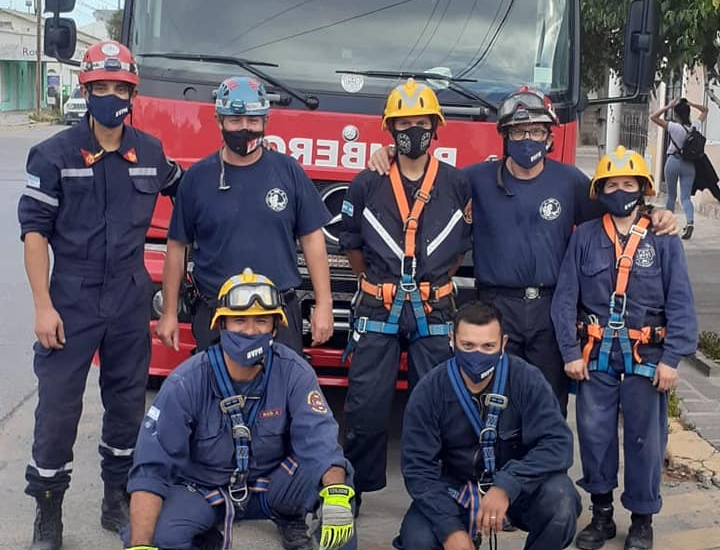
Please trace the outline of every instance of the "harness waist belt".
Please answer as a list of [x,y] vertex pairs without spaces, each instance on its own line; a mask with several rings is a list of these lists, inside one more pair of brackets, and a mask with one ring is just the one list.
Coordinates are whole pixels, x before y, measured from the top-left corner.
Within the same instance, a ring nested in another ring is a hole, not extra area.
[[[360,289],[365,293],[384,303],[385,307],[389,309],[397,292],[398,285],[393,283],[387,283],[375,284],[370,282],[364,278],[360,278]],[[434,286],[427,282],[422,282],[417,285],[423,302],[436,302],[443,298],[454,294],[455,288],[453,281],[450,281],[443,285]],[[406,293],[405,300],[410,300],[410,295]]]
[[552,296],[555,288],[554,286],[524,287],[513,287],[499,286],[481,285],[479,284],[475,286],[477,291],[482,291],[493,292],[499,295],[527,299],[536,299],[541,297]]
[[[663,343],[666,333],[666,327],[662,326],[646,326],[639,329],[628,328],[627,331],[629,339],[634,341],[633,348],[633,360],[639,364],[643,362],[638,351],[639,345],[659,345]],[[578,323],[578,334],[581,340],[585,342],[583,346],[583,359],[586,365],[590,363],[590,355],[595,344],[601,342],[606,329],[597,323],[581,323]],[[617,331],[615,331],[614,338],[617,338]]]

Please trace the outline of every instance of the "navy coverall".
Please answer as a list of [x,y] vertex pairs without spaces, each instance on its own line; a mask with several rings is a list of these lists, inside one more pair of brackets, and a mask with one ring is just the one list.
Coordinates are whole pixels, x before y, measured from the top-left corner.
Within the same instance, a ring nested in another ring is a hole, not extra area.
[[[345,407],[346,431],[345,452],[355,469],[355,482],[358,492],[381,490],[386,484],[387,423],[390,415],[402,346],[407,348],[409,368],[408,378],[410,389],[434,366],[451,355],[448,336],[429,336],[408,342],[408,338],[417,328],[410,302],[406,301],[399,322],[399,334],[391,335],[369,332],[362,334],[352,333],[356,342],[349,370],[349,384]],[[349,186],[342,210],[343,229],[340,236],[340,243],[344,250],[361,250],[367,270],[364,276],[372,283],[400,283],[404,244],[403,221],[397,206],[389,178],[367,170],[357,175]],[[471,246],[470,227],[464,220],[463,211],[469,200],[469,189],[466,178],[452,166],[440,162],[435,182],[428,202],[421,213],[416,239],[416,282],[428,281],[433,287],[448,283],[450,269]],[[389,314],[382,301],[366,293],[360,293],[354,311],[355,319],[364,316],[377,321],[386,321]],[[432,310],[427,316],[428,324],[442,324],[451,321],[454,307],[451,295],[431,303]],[[402,178],[409,205],[413,205],[415,192],[423,181],[412,181]]]
[[34,370],[38,380],[38,401],[31,461],[26,470],[27,493],[36,497],[46,491],[64,491],[69,485],[76,436],[88,371],[95,351],[100,350],[100,386],[105,412],[99,449],[102,459],[102,477],[107,484],[125,486],[137,435],[145,406],[145,389],[150,356],[149,328],[152,286],[143,261],[145,239],[158,193],[171,193],[181,173],[179,166],[167,160],[159,140],[130,126],[124,127],[121,145],[117,151],[94,155],[100,152],[86,117],[78,125],[57,134],[32,148],[27,159],[27,185],[19,201],[18,212],[22,238],[33,231],[47,238],[54,256],[50,287],[51,299],[64,324],[66,342],[62,350],[47,349],[35,342]]
[[[155,530],[153,545],[166,550],[195,549],[193,539],[222,522],[226,510],[223,503],[213,508],[202,494],[227,486],[236,467],[235,448],[229,416],[220,409],[221,398],[207,353],[191,356],[169,376],[147,413],[139,434],[134,464],[129,478],[128,491],[148,491],[162,497],[164,502]],[[293,351],[281,344],[274,344],[272,367],[264,396],[261,384],[254,384],[247,395],[261,398],[258,413],[251,429],[249,473],[250,501],[240,519],[272,519],[277,521],[314,511],[318,503],[322,476],[332,465],[344,468],[351,479],[350,468],[337,441],[338,427],[320,389],[313,369]],[[357,546],[354,538],[344,548],[353,549]],[[128,544],[129,535],[127,531],[122,535]],[[262,380],[264,371],[255,379]]]
[[[610,493],[617,485],[618,457],[618,412],[623,411],[625,486],[622,501],[624,507],[637,514],[656,514],[661,508],[660,486],[667,435],[667,394],[658,392],[650,378],[637,375],[619,376],[625,368],[619,342],[615,338],[609,362],[612,373],[590,371],[590,380],[578,383],[576,411],[583,475],[579,485],[592,494]],[[681,240],[675,236],[657,236],[649,230],[636,252],[628,283],[626,325],[637,329],[647,326],[666,326],[665,343],[658,345],[640,345],[638,351],[644,363],[656,364],[661,362],[676,369],[681,357],[695,353],[697,341],[697,324],[691,287]],[[583,323],[590,314],[598,317],[600,326],[607,325],[610,296],[615,289],[615,247],[604,231],[601,220],[593,220],[580,226],[573,235],[558,278],[558,286],[563,290],[555,295],[552,305],[552,316],[564,362],[571,362],[583,357],[576,326],[579,311]],[[597,359],[599,348],[596,344],[590,357],[592,361]]]
[[192,246],[193,278],[200,296],[194,305],[192,327],[199,351],[206,349],[219,334],[218,330],[211,331],[209,327],[219,289],[228,278],[249,268],[270,278],[284,296],[289,327],[279,329],[277,340],[302,354],[302,317],[295,290],[301,285],[301,278],[298,268],[296,239],[314,232],[329,222],[331,217],[313,183],[294,158],[274,151],[263,150],[261,158],[249,166],[234,166],[224,162],[224,183],[230,188],[222,190],[218,188],[221,175],[220,157],[217,152],[203,159],[188,169],[179,187],[168,233],[169,238]]
[[[529,532],[525,546],[526,550],[556,550],[567,547],[574,537],[577,518],[580,512],[580,498],[566,472],[572,463],[573,453],[572,435],[562,415],[550,387],[537,368],[510,354],[508,366],[509,372],[505,393],[510,403],[500,414],[495,455],[497,468],[493,484],[507,492],[510,504],[507,514],[513,525]],[[448,488],[457,490],[468,481],[476,482],[484,467],[477,437],[459,401],[443,364],[424,377],[411,395],[405,412],[402,440],[402,470],[406,487],[413,501],[403,521],[400,533],[394,544],[398,548],[408,550],[441,550],[449,535],[457,531],[468,531],[468,514],[448,492]]]
[[470,181],[473,204],[473,258],[478,299],[495,304],[503,316],[503,328],[509,337],[507,350],[541,369],[566,413],[569,385],[558,348],[549,311],[559,269],[574,225],[601,215],[602,211],[598,202],[589,200],[589,178],[576,168],[545,158],[543,171],[532,180],[521,180],[512,176],[501,161],[487,162],[468,167],[464,171]]

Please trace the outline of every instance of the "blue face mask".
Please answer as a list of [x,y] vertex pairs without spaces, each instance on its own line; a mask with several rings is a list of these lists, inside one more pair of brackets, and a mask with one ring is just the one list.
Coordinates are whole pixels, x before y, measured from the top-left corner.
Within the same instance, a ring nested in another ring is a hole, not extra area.
[[88,110],[93,118],[101,125],[108,128],[114,128],[122,124],[127,115],[131,112],[131,103],[129,99],[124,99],[112,94],[102,96],[98,96],[90,93],[87,100],[87,104]]
[[530,169],[539,163],[547,155],[547,147],[545,141],[537,141],[530,139],[525,139],[518,141],[514,141],[507,139],[506,146],[507,153],[516,164],[526,169]]
[[273,341],[272,334],[268,333],[249,335],[226,330],[222,330],[220,335],[222,349],[232,360],[242,366],[251,367],[259,363],[263,363],[266,356],[270,351]]
[[627,217],[633,214],[634,209],[638,204],[642,195],[642,191],[629,192],[619,189],[609,194],[599,193],[598,199],[607,209],[610,214],[617,217]]
[[477,351],[468,352],[455,349],[455,357],[459,367],[468,377],[475,384],[479,383],[493,373],[502,356],[502,351],[490,354]]

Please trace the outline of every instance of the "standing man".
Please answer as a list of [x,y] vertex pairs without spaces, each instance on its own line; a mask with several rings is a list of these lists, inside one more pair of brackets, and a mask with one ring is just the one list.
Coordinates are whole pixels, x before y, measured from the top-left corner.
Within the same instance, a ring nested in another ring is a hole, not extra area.
[[470,245],[470,230],[463,213],[469,201],[468,181],[452,166],[439,161],[427,152],[439,126],[445,123],[437,98],[428,86],[410,79],[390,92],[381,126],[392,134],[398,149],[398,159],[387,177],[367,170],[356,176],[350,185],[342,209],[343,230],[340,239],[355,274],[359,276],[359,295],[354,307],[354,321],[349,348],[353,351],[349,372],[349,386],[345,406],[346,430],[345,452],[355,469],[355,481],[357,492],[382,490],[386,483],[387,424],[392,405],[401,349],[405,347],[408,352],[410,390],[435,365],[450,356],[448,333],[454,307],[452,278]]
[[[126,47],[114,41],[104,41],[91,46],[84,55],[78,78],[89,109],[83,122],[31,148],[27,162],[28,184],[19,202],[18,213],[25,253],[25,265],[35,305],[34,371],[38,379],[38,402],[31,461],[26,470],[26,493],[38,500],[32,550],[57,550],[62,544],[61,505],[72,473],[73,447],[76,437],[88,372],[94,352],[99,349],[101,394],[105,410],[100,447],[104,493],[101,520],[103,528],[117,530],[129,521],[126,484],[138,430],[145,408],[145,388],[150,357],[149,310],[152,288],[143,260],[144,241],[158,193],[170,194],[181,168],[166,159],[161,144],[151,136],[123,124],[136,95],[139,78],[134,58]],[[53,249],[54,263],[50,281],[48,245]]]
[[188,170],[179,188],[168,233],[167,253],[163,276],[163,313],[156,329],[160,340],[178,350],[179,338],[177,310],[180,286],[186,273],[186,251],[192,248],[194,267],[192,274],[198,294],[193,310],[192,327],[198,350],[204,350],[218,337],[218,331],[209,329],[215,297],[221,284],[231,275],[249,267],[272,278],[282,293],[286,304],[290,327],[279,330],[278,339],[302,355],[302,317],[295,290],[302,283],[297,264],[296,238],[300,242],[315,294],[315,306],[312,321],[312,345],[319,345],[327,341],[333,334],[332,298],[325,240],[321,229],[331,218],[314,185],[294,158],[262,147],[270,104],[263,85],[253,78],[231,77],[221,83],[217,93],[215,117],[224,142],[220,150],[198,162]]
[[338,443],[338,427],[319,387],[314,371],[305,360],[282,344],[272,343],[279,327],[288,325],[280,294],[269,279],[248,269],[229,279],[221,287],[210,325],[220,331],[220,342],[186,360],[168,378],[148,412],[138,439],[137,452],[128,487],[132,494],[130,527],[122,533],[126,546],[136,550],[184,550],[219,547],[219,527],[223,533],[223,550],[232,547],[232,527],[234,519],[271,519],[279,526],[284,550],[312,550],[314,546],[305,521],[307,514],[319,515],[321,547],[328,550],[342,547],[348,550],[357,548],[352,510],[351,468]]
[[519,358],[507,353],[508,336],[502,333],[500,314],[494,306],[472,301],[461,308],[455,317],[453,335],[454,357],[439,366],[422,379],[410,397],[404,417],[402,443],[402,472],[412,503],[403,521],[399,536],[393,546],[402,550],[473,550],[480,547],[481,538],[501,529],[506,517],[528,533],[524,549],[529,550],[561,550],[572,542],[580,509],[580,498],[566,472],[572,463],[573,451],[572,436],[549,386],[537,369]]

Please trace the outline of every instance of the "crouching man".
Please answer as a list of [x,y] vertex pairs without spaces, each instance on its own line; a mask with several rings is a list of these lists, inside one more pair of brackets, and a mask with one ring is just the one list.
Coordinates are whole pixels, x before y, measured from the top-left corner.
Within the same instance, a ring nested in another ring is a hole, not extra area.
[[123,534],[126,547],[171,550],[231,548],[233,520],[271,518],[278,526],[285,550],[311,550],[313,545],[310,513],[318,522],[321,547],[356,549],[352,508],[351,470],[337,441],[338,428],[309,364],[294,352],[273,340],[279,326],[287,326],[280,293],[270,280],[247,269],[241,275],[230,278],[221,288],[211,327],[220,326],[221,342],[187,360],[167,379],[146,416],[140,433],[127,489],[132,493],[129,528]]
[[455,316],[452,338],[454,357],[434,369],[422,379],[411,395],[405,414],[402,441],[402,471],[407,489],[413,501],[393,546],[401,550],[472,550],[479,547],[482,535],[489,536],[502,529],[504,518],[528,533],[525,550],[560,550],[572,542],[580,509],[580,498],[566,472],[573,458],[572,436],[550,386],[538,369],[518,358],[504,353],[508,337],[502,333],[500,313],[494,306],[478,302],[472,302],[462,307]]

